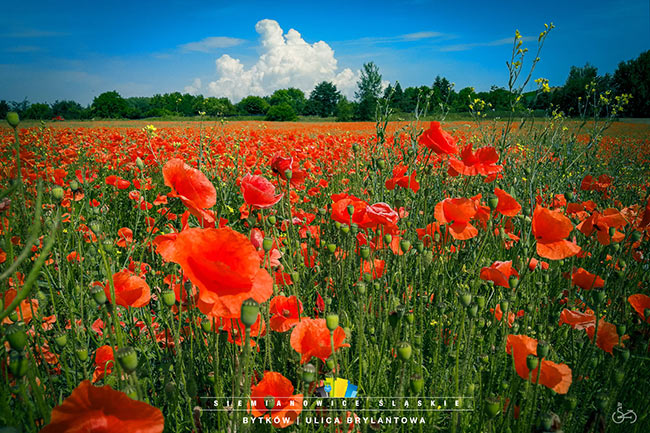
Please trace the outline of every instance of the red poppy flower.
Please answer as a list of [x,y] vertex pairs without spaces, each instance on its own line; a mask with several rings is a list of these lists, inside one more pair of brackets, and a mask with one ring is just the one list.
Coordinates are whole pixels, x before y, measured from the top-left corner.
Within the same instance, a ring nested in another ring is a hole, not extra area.
[[[294,423],[296,419],[302,411],[303,398],[303,394],[293,395],[294,388],[290,380],[285,377],[281,373],[266,371],[262,380],[251,388],[251,401],[248,406],[253,417],[263,417],[270,420],[275,427],[284,428]],[[273,397],[273,407],[267,408],[265,402],[269,397]]]
[[398,185],[404,188],[410,188],[415,194],[419,190],[420,186],[416,179],[416,172],[417,171],[413,170],[410,175],[406,175],[408,168],[406,165],[397,165],[393,170],[392,174],[392,178],[386,180],[385,185],[387,189],[392,190]]
[[269,181],[262,176],[252,175],[248,174],[242,178],[240,187],[245,201],[247,204],[261,209],[269,208],[279,202],[282,198],[283,194],[275,195],[275,186]]
[[[312,356],[321,359],[324,363],[332,354],[332,348],[330,342],[330,332],[327,328],[325,319],[319,319],[303,318],[294,328],[291,334],[290,341],[291,346],[294,350],[302,355],[301,360],[303,364],[309,361]],[[346,335],[343,329],[339,326],[334,331],[334,351],[342,347],[350,347],[350,345],[344,343]]]
[[271,329],[277,332],[286,332],[298,323],[303,309],[302,304],[295,295],[290,297],[282,296],[276,296],[270,300],[270,312],[271,316],[270,321],[270,325]]
[[533,383],[537,383],[538,368],[542,367],[539,373],[539,383],[553,390],[559,394],[566,394],[572,382],[572,372],[570,367],[565,364],[560,364],[544,359],[541,362],[539,367],[531,371],[529,370],[526,362],[528,355],[532,355],[537,356],[537,340],[524,335],[508,335],[507,339],[506,350],[508,354],[512,354],[514,360],[516,372],[522,379],[529,380]]
[[572,283],[577,286],[585,290],[589,290],[593,288],[600,288],[604,287],[604,280],[597,275],[591,273],[582,268],[579,268],[573,272],[572,277]]
[[461,159],[454,157],[449,158],[449,169],[448,171],[451,176],[457,176],[459,173],[467,176],[474,176],[479,174],[486,176],[497,174],[503,170],[503,166],[495,164],[500,159],[494,147],[487,147],[481,148],[474,152],[472,150],[472,142],[461,151]]
[[537,242],[537,252],[539,256],[553,260],[560,260],[577,254],[582,250],[579,246],[572,242],[566,240],[573,229],[571,221],[564,215],[558,212],[537,206],[534,212],[532,222],[532,230]]
[[495,188],[494,192],[498,199],[498,203],[496,208],[496,212],[500,213],[505,216],[515,217],[521,210],[521,205],[510,195],[503,190],[499,188]]
[[373,279],[377,279],[383,275],[385,266],[385,260],[375,259],[372,262],[364,260],[363,265],[361,270],[361,274],[370,274]]
[[133,233],[131,229],[127,227],[124,227],[118,230],[118,236],[119,238],[117,242],[117,246],[123,247],[127,247],[129,245],[133,242]]
[[477,207],[474,200],[465,198],[447,198],[436,205],[434,212],[436,220],[441,224],[448,224],[449,231],[454,238],[460,240],[466,240],[474,237],[478,235],[478,231],[474,226],[470,224],[470,220],[474,218],[477,212]]
[[109,345],[105,345],[100,347],[96,350],[95,357],[95,369],[93,373],[93,383],[99,380],[104,378],[106,374],[111,374],[115,362],[114,355],[114,351]]
[[[625,235],[617,230],[623,227],[627,224],[626,220],[617,209],[610,208],[603,211],[603,213],[595,212],[590,216],[579,224],[576,228],[588,237],[595,231],[597,232],[597,240],[603,245],[608,245],[612,242],[621,242],[625,237]],[[610,236],[609,229],[614,228],[613,236]]]
[[42,433],[79,433],[83,432],[92,433],[117,432],[142,433],[162,433],[164,426],[164,416],[160,410],[146,403],[129,398],[125,393],[114,390],[107,385],[102,387],[95,387],[89,381],[85,380],[65,399],[61,405],[55,407],[52,411],[50,423],[39,432]]
[[650,323],[650,315],[646,316],[646,310],[650,309],[650,297],[643,294],[635,294],[628,297],[628,301],[637,313],[638,313],[642,320],[646,321],[646,323]]
[[[37,299],[30,300],[29,298],[21,301],[18,307],[16,307],[15,311],[23,322],[27,324],[32,320],[32,311],[37,312],[39,304]],[[17,295],[17,291],[13,288],[9,288],[7,291],[0,295],[0,297],[3,301],[2,305],[7,306],[11,304]],[[5,317],[1,323],[8,324],[13,323],[9,317]],[[12,281],[11,277],[9,281]]]
[[394,210],[387,203],[380,202],[366,207],[366,213],[373,224],[378,225],[383,225],[389,227],[394,227],[399,219],[399,214]]
[[509,280],[510,276],[519,276],[518,272],[512,266],[512,261],[496,261],[489,267],[483,267],[480,272],[480,279],[492,281],[496,285],[510,289]]
[[368,203],[352,195],[346,194],[335,194],[331,196],[334,202],[332,205],[332,219],[346,225],[350,225],[350,215],[348,211],[348,206],[353,206],[352,222],[357,224],[361,228],[366,228],[372,225],[372,221],[367,214]]
[[[570,325],[574,329],[581,330],[585,330],[589,338],[593,341],[595,331],[595,315],[591,312],[585,313],[565,309],[561,312],[559,325],[566,324]],[[598,323],[598,333],[596,345],[608,353],[613,354],[613,347],[619,345],[619,337],[616,330],[616,325],[606,322],[602,316]],[[630,337],[625,335],[620,338],[622,342]]]
[[[141,307],[148,304],[151,298],[150,289],[145,280],[135,275],[128,270],[123,270],[113,275],[113,282],[115,290],[116,304],[126,307]],[[111,294],[110,285],[108,282],[104,288],[107,297],[111,301]]]
[[[507,324],[509,328],[512,328],[515,319],[519,317],[523,317],[525,313],[524,310],[519,310],[516,314],[512,311],[508,312]],[[503,312],[501,308],[500,304],[497,304],[495,309],[490,308],[490,313],[493,313],[497,321],[502,321],[503,317]]]
[[175,158],[168,161],[163,168],[164,184],[173,190],[167,196],[180,198],[184,205],[187,206],[191,213],[200,219],[204,220],[208,223],[215,221],[204,209],[210,208],[216,204],[216,191],[213,185],[201,171],[186,164],[181,159]]
[[[245,333],[245,326],[240,318],[222,318],[221,320],[223,324],[222,330],[228,333],[228,340],[230,343],[234,343],[240,346],[244,345]],[[266,328],[265,321],[263,321],[259,313],[256,322],[250,327],[250,337],[266,336]],[[251,347],[256,347],[256,342],[251,337],[250,342]]]
[[434,151],[436,154],[455,154],[459,152],[456,144],[459,139],[452,136],[441,128],[440,122],[435,121],[430,124],[429,129],[422,134],[419,139],[419,143]]
[[242,301],[251,298],[262,304],[273,294],[273,280],[267,271],[260,267],[261,259],[251,241],[244,235],[226,227],[227,228],[211,229],[189,228],[174,236],[168,235],[159,236],[154,242],[158,245],[158,251],[165,260],[177,263],[181,266],[185,274],[199,289],[198,307],[204,314],[227,318],[239,318]]
[[291,170],[292,175],[290,181],[292,185],[298,185],[304,183],[306,172],[300,169],[298,165],[294,163],[294,158],[281,156],[280,154],[276,154],[271,160],[271,168],[273,172],[284,180],[287,181],[286,172],[287,170]]

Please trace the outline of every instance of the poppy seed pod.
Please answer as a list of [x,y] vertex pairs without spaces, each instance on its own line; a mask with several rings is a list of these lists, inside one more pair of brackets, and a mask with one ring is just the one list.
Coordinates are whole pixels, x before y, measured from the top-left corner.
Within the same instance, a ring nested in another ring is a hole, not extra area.
[[488,416],[492,418],[496,417],[501,411],[500,399],[496,398],[487,398],[485,404],[485,409]]
[[550,346],[547,342],[543,341],[539,341],[537,347],[537,356],[540,358],[546,358],[548,355],[550,348]]
[[251,326],[257,321],[260,309],[258,304],[254,299],[250,298],[242,302],[241,311],[241,320],[243,324],[247,327]]
[[82,348],[75,350],[75,353],[79,361],[84,362],[88,359],[88,353],[87,349],[83,348]]
[[15,129],[18,125],[20,123],[20,119],[18,113],[14,112],[8,112],[6,115],[6,119],[8,123],[11,127]]
[[424,381],[421,375],[417,374],[415,374],[411,376],[410,380],[409,385],[411,392],[415,394],[419,394],[422,390],[424,385]]
[[332,370],[335,368],[335,364],[334,359],[330,357],[330,358],[327,359],[325,365],[326,363],[326,367],[330,370]]
[[292,179],[292,175],[293,173],[291,169],[288,169],[284,171],[284,173],[286,180],[290,181]]
[[145,169],[144,168],[144,164],[143,160],[139,157],[137,157],[135,162],[137,167],[141,170]]
[[472,299],[472,295],[469,293],[462,293],[460,297],[461,304],[465,307],[468,307],[470,304]]
[[407,342],[400,342],[397,346],[397,354],[400,360],[405,361],[409,360],[412,354],[412,349],[411,345]]
[[311,383],[315,381],[316,380],[317,372],[316,368],[313,364],[309,363],[308,363],[303,367],[302,372],[302,377],[303,381],[307,383]]
[[273,239],[269,238],[264,238],[262,244],[263,248],[265,252],[269,252],[272,248],[273,244]]
[[271,215],[268,217],[268,221],[271,225],[275,225],[277,221],[277,219],[275,215]]
[[507,312],[509,307],[509,302],[506,300],[502,300],[500,304],[501,309],[503,313]]
[[94,285],[91,290],[91,294],[94,300],[99,306],[104,305],[107,301],[107,297],[106,295],[103,287],[99,285]]
[[386,164],[385,160],[381,159],[377,161],[377,165],[380,170],[384,170],[386,168]]
[[478,306],[477,304],[473,304],[468,307],[468,313],[471,318],[476,318],[477,316],[478,310]]
[[411,246],[411,242],[405,239],[401,239],[403,240],[400,240],[400,248],[403,253],[407,253]]
[[52,193],[52,197],[56,200],[62,200],[64,196],[64,192],[63,188],[56,186],[58,187],[54,187],[51,192]]
[[201,322],[201,327],[204,332],[209,332],[211,329],[211,320],[208,318],[204,318]]
[[69,184],[70,188],[73,192],[75,192],[79,189],[79,185],[78,181],[73,179]]
[[383,238],[385,243],[386,244],[390,244],[392,241],[392,235],[390,234],[385,234]]
[[6,337],[12,349],[19,351],[25,347],[27,343],[27,335],[24,330],[21,324],[16,323],[9,326],[6,331]]
[[162,300],[164,304],[165,305],[169,307],[173,306],[175,304],[176,300],[175,292],[172,290],[166,290],[162,292]]
[[364,259],[368,259],[370,255],[370,249],[366,246],[365,245],[360,248],[360,256]]
[[498,205],[498,197],[494,196],[493,196],[488,199],[488,205],[492,211],[495,210]]
[[366,293],[367,289],[366,283],[362,281],[357,284],[357,289],[359,294],[363,295]]
[[27,372],[29,364],[27,359],[22,352],[13,350],[10,352],[9,363],[9,369],[12,375],[18,378],[23,377]]
[[124,347],[117,350],[116,357],[120,365],[127,373],[131,373],[135,371],[138,365],[138,359],[137,354],[132,347]]
[[334,313],[331,313],[326,316],[326,325],[329,331],[332,332],[338,327],[339,323],[339,318],[338,314]]
[[66,346],[67,344],[67,335],[63,333],[62,333],[55,336],[55,344],[58,346],[56,347],[62,348]]
[[529,354],[526,359],[526,364],[528,369],[532,371],[533,370],[534,370],[538,367],[539,363],[539,358],[534,355],[530,354]]

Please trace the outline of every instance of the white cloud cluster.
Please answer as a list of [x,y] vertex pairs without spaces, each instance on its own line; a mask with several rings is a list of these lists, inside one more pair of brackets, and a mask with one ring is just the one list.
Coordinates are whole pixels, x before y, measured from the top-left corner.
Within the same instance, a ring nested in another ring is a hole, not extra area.
[[208,53],[217,49],[232,47],[240,44],[244,42],[244,40],[230,37],[208,37],[198,41],[179,45],[180,49],[185,52],[191,52],[191,51]]
[[292,87],[302,89],[307,94],[321,81],[332,81],[342,93],[349,97],[353,96],[359,76],[359,71],[354,72],[347,68],[338,72],[337,61],[330,46],[322,41],[310,44],[305,41],[297,30],[291,29],[285,34],[279,24],[273,20],[266,19],[258,22],[255,28],[261,39],[261,54],[256,63],[248,69],[237,59],[225,54],[216,60],[216,68],[219,76],[217,80],[208,83],[206,93],[212,96],[225,96],[236,102],[249,95],[265,96],[278,89]]

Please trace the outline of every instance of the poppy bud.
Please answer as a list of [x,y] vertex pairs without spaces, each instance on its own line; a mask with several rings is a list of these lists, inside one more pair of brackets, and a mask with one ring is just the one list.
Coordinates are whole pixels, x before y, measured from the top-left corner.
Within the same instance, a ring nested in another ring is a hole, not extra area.
[[62,348],[66,346],[67,344],[67,335],[63,333],[62,333],[55,336],[55,344],[58,346],[56,347]]
[[74,178],[70,183],[69,185],[71,190],[74,192],[76,192],[79,188],[79,184],[76,179],[75,181]]
[[14,112],[8,112],[6,115],[6,119],[8,123],[11,127],[15,129],[18,125],[20,121],[20,119],[18,113]]
[[469,293],[462,293],[460,297],[461,304],[466,307],[470,304],[472,299],[472,295]]
[[412,354],[412,349],[411,345],[407,342],[400,342],[397,346],[397,353],[400,360],[405,361],[409,360]]
[[265,252],[269,252],[272,248],[273,243],[273,239],[269,238],[264,238],[262,244],[263,248]]
[[241,320],[243,324],[247,327],[251,326],[257,321],[260,309],[259,307],[259,303],[253,299],[249,298],[242,303],[241,310]]
[[54,187],[51,192],[54,199],[59,201],[63,199],[64,193],[64,192],[63,188],[56,186],[58,187]]
[[630,357],[630,353],[628,349],[624,347],[620,346],[614,346],[613,350],[615,357],[623,362],[627,361]]
[[87,349],[83,348],[82,348],[75,350],[75,353],[80,362],[85,362],[88,358],[88,353]]
[[381,159],[377,161],[377,166],[378,166],[380,170],[384,170],[386,168],[386,164],[385,160]]
[[365,245],[360,248],[360,254],[363,259],[368,259],[370,255],[370,249],[366,246]]
[[403,253],[405,253],[409,250],[411,246],[411,242],[405,239],[401,239],[403,240],[400,240],[400,248]]
[[413,324],[415,319],[415,315],[411,312],[407,312],[409,313],[406,313],[405,317],[408,324]]
[[605,301],[606,297],[606,293],[602,290],[594,290],[592,294],[593,298],[593,300],[597,305],[600,304]]
[[631,234],[630,238],[633,243],[638,241],[641,240],[642,236],[643,236],[641,232],[637,231],[635,231]]
[[98,221],[92,221],[89,225],[89,227],[96,236],[99,236],[102,232],[102,224]]
[[617,325],[616,326],[617,333],[619,336],[623,336],[625,334],[626,330],[626,325],[624,324],[619,324]]
[[341,231],[345,234],[349,233],[350,229],[350,227],[344,224],[342,224],[341,227]]
[[22,324],[16,323],[9,326],[6,331],[6,336],[9,343],[12,349],[19,351],[23,349],[27,343],[27,335],[24,330]]
[[517,288],[517,287],[519,283],[519,279],[516,276],[512,275],[514,276],[510,276],[508,282],[511,288]]
[[474,304],[473,304],[468,307],[468,313],[471,318],[476,318],[477,316],[478,309],[478,305]]
[[392,235],[390,234],[385,234],[383,238],[384,239],[384,243],[388,245],[389,244],[392,242]]
[[334,253],[336,249],[336,245],[332,243],[328,243],[330,244],[327,244],[327,249],[330,253]]
[[426,262],[432,262],[433,260],[433,252],[430,250],[426,250],[428,251],[424,251],[423,256]]
[[610,237],[615,235],[614,234],[616,233],[616,229],[613,227],[609,227],[609,228],[608,232]]
[[201,327],[204,332],[208,332],[211,330],[212,326],[211,320],[208,318],[206,318],[201,321]]
[[123,392],[130,398],[135,400],[136,398],[137,400],[137,393],[136,389],[132,386],[131,385],[127,385],[124,389]]
[[564,194],[567,201],[572,201],[574,199],[574,195],[572,191],[569,191]]
[[489,417],[493,418],[497,416],[501,411],[501,406],[499,398],[489,397],[486,399],[485,406],[486,412]]
[[358,152],[359,148],[359,144],[357,143],[353,143],[352,145],[352,149],[355,153]]
[[173,306],[175,304],[176,300],[176,296],[174,291],[172,290],[166,290],[162,292],[162,300],[164,304],[165,305],[169,307]]
[[300,275],[299,273],[294,271],[290,273],[291,277],[293,283],[296,284],[298,283],[300,279]]
[[347,212],[351,217],[354,213],[354,206],[352,205],[348,205],[346,209],[347,209]]
[[359,294],[363,295],[366,293],[367,289],[366,283],[362,281],[357,284],[357,290]]
[[338,314],[334,313],[331,313],[326,316],[326,325],[329,331],[332,332],[338,327],[339,323],[339,318]]
[[492,211],[495,210],[498,205],[498,197],[494,196],[493,196],[488,199],[488,205],[489,207]]
[[365,273],[363,277],[363,279],[366,283],[370,283],[372,280],[372,275],[369,273]]
[[101,285],[94,285],[91,290],[91,294],[94,300],[99,306],[103,305],[107,302],[107,298],[104,289]]
[[288,169],[284,171],[284,173],[286,180],[291,180],[292,178],[292,170]]
[[413,394],[419,394],[422,390],[424,385],[424,381],[421,375],[417,374],[415,374],[411,376],[409,384],[410,389]]
[[538,357],[542,358],[546,358],[548,355],[550,347],[548,343],[544,341],[539,341],[537,347],[537,353]]
[[18,313],[16,311],[12,311],[9,316],[9,319],[13,322],[17,322],[19,320]]
[[124,347],[117,350],[116,357],[121,367],[128,373],[132,373],[136,370],[138,363],[137,353],[135,351],[132,347]]
[[532,371],[533,370],[535,370],[538,366],[539,362],[539,358],[534,355],[530,354],[529,354],[526,359],[526,364],[528,369]]
[[302,372],[302,377],[303,381],[307,383],[311,383],[315,381],[317,373],[316,368],[313,364],[309,363],[303,367]]
[[478,295],[476,298],[476,302],[479,308],[483,309],[485,307],[486,301],[485,296],[481,295]]
[[614,371],[614,382],[619,386],[623,384],[625,373],[623,370],[619,369],[618,369]]
[[329,370],[333,370],[335,367],[335,363],[333,358],[331,357],[326,360],[326,366]]
[[29,364],[27,358],[20,352],[13,350],[10,352],[9,369],[12,375],[18,378],[22,378],[27,372]]
[[144,164],[143,160],[139,157],[137,157],[135,162],[137,167],[141,170],[145,169],[144,168]]
[[501,306],[502,313],[506,313],[508,310],[509,306],[509,302],[506,300],[502,300],[500,303],[500,308]]
[[275,225],[277,221],[277,219],[275,215],[271,215],[268,217],[268,221],[271,225]]

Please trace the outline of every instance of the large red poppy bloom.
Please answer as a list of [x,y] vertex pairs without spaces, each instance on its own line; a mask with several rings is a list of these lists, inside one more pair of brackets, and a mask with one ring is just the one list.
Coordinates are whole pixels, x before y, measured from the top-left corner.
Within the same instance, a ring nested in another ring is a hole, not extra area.
[[205,209],[210,208],[216,204],[216,191],[213,185],[201,171],[188,165],[182,160],[177,158],[173,158],[167,162],[163,168],[163,174],[165,185],[173,189],[167,196],[174,197],[178,197],[188,208],[193,215],[209,223],[214,222],[213,217]]
[[374,225],[383,225],[386,227],[394,227],[399,219],[399,214],[386,203],[380,202],[366,207],[366,213]]
[[[151,298],[150,289],[145,280],[135,275],[128,270],[123,270],[113,275],[113,281],[115,289],[116,304],[126,307],[141,307],[148,304]],[[111,300],[111,296],[110,283],[107,283],[104,288],[105,293],[108,299]]]
[[283,194],[275,195],[275,186],[265,178],[261,176],[248,174],[242,178],[240,187],[246,204],[250,205],[256,208],[264,209],[272,206],[279,202],[282,198]]
[[[627,221],[617,209],[611,208],[604,210],[602,214],[596,211],[590,216],[579,224],[576,228],[588,237],[595,231],[597,232],[597,240],[603,245],[608,245],[612,242],[621,242],[625,237],[625,235],[617,230],[623,227],[627,224]],[[610,236],[609,229],[614,228],[613,236]]]
[[571,278],[573,284],[585,290],[589,290],[593,288],[600,288],[604,287],[604,280],[600,277],[587,271],[583,268],[577,268],[573,273]]
[[477,206],[474,200],[466,198],[447,198],[436,205],[434,212],[436,220],[441,224],[448,224],[449,231],[454,238],[460,240],[466,240],[474,237],[478,235],[478,230],[469,221],[476,216],[477,210]]
[[[585,330],[589,338],[593,341],[596,321],[595,315],[591,312],[585,313],[565,309],[561,312],[559,325],[566,324],[570,325],[574,329],[581,330]],[[619,344],[619,337],[617,333],[616,326],[607,322],[601,317],[598,323],[598,333],[596,341],[596,345],[608,353],[613,354],[613,348]],[[620,342],[630,337],[625,335],[620,338]]]
[[[109,345],[105,345],[98,348],[95,353],[95,369],[93,373],[93,383],[105,377],[106,374],[111,374],[115,360],[114,359],[114,351]],[[93,324],[93,329],[95,326]]]
[[446,131],[442,130],[440,122],[435,121],[430,124],[429,129],[422,134],[419,139],[419,143],[434,151],[436,154],[456,154],[458,151],[456,144],[459,139],[452,136]]
[[271,329],[277,332],[286,332],[298,323],[303,309],[302,303],[297,298],[295,295],[288,297],[278,295],[271,299],[270,306],[270,315],[271,313],[270,323]]
[[287,170],[291,170],[292,175],[290,181],[292,185],[298,185],[304,183],[306,172],[300,169],[299,165],[294,163],[294,157],[285,157],[280,154],[275,154],[270,163],[272,171],[282,179],[287,180],[286,173]]
[[647,318],[645,311],[650,309],[650,296],[642,294],[634,294],[628,297],[629,302],[636,312],[638,313],[642,320],[644,320],[648,323],[650,323],[650,314]]
[[395,190],[396,185],[400,186],[404,188],[410,188],[415,194],[419,190],[420,186],[416,179],[416,170],[411,171],[410,175],[407,175],[408,167],[405,165],[397,165],[393,170],[392,174],[392,178],[386,180],[385,184],[386,188],[390,190]]
[[[303,318],[293,329],[290,340],[291,347],[297,352],[301,354],[301,363],[308,362],[312,356],[321,359],[324,363],[332,354],[332,349],[330,341],[330,332],[327,327],[325,319],[319,319]],[[346,337],[344,330],[339,326],[334,331],[334,349],[337,350],[342,347],[348,347],[351,345],[343,343]]]
[[[512,355],[514,359],[515,367],[517,373],[522,379],[529,380],[533,383],[537,383],[537,376],[539,367],[531,371],[528,368],[526,360],[529,355],[537,356],[537,349],[538,341],[530,337],[523,335],[508,335],[507,339],[506,348],[507,353]],[[572,382],[572,372],[570,367],[565,364],[558,364],[554,362],[543,359],[541,362],[541,370],[539,374],[539,383],[553,390],[559,394],[566,394]]]
[[489,267],[483,267],[480,272],[480,279],[492,281],[497,285],[506,288],[510,288],[509,279],[512,276],[519,276],[518,272],[512,266],[512,261],[496,261]]
[[211,229],[189,228],[174,236],[166,235],[160,236],[153,241],[158,245],[158,251],[165,260],[177,263],[181,266],[185,274],[199,289],[198,307],[204,314],[227,318],[239,318],[242,301],[251,298],[262,304],[273,294],[273,280],[267,271],[260,267],[261,259],[251,241],[244,235],[226,227],[227,228]]
[[480,175],[487,176],[497,174],[503,170],[503,166],[495,164],[500,159],[494,147],[487,147],[481,148],[474,152],[472,150],[472,142],[461,151],[461,158],[451,157],[449,160],[449,175],[456,176],[459,174],[470,176]]
[[[249,407],[251,414],[255,417],[259,417],[270,418],[272,424],[276,427],[284,428],[293,424],[302,410],[303,398],[303,394],[293,395],[294,388],[290,380],[285,377],[280,373],[267,371],[264,375],[263,379],[256,385],[251,388],[251,400]],[[265,402],[269,397],[273,397],[273,406],[269,408],[266,407]]]
[[495,188],[494,192],[498,199],[498,203],[495,210],[503,215],[512,217],[517,215],[521,210],[521,205],[510,195],[503,190],[499,188]]
[[574,243],[567,240],[566,239],[574,228],[571,222],[564,214],[537,206],[534,212],[532,222],[532,230],[537,242],[537,252],[539,256],[553,260],[558,260],[573,256],[577,254],[581,251],[580,247]]
[[[368,228],[374,224],[367,213],[368,204],[363,200],[352,195],[343,193],[344,194],[336,194],[332,195],[333,204],[332,205],[332,219],[346,225],[350,225],[350,219],[361,228]],[[353,206],[352,218],[348,211],[348,206]]]
[[129,398],[125,393],[114,390],[110,386],[96,387],[86,380],[81,383],[63,403],[52,410],[50,423],[39,432],[42,433],[94,433],[117,432],[142,433],[162,433],[164,426],[164,416],[160,410],[146,403]]

